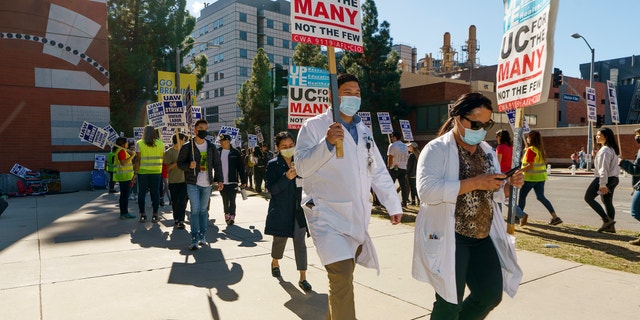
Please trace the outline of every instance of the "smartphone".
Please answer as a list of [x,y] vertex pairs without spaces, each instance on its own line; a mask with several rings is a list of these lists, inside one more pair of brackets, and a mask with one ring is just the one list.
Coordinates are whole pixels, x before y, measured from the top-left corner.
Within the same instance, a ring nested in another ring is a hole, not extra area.
[[515,167],[504,173],[502,173],[506,175],[506,178],[497,178],[495,179],[501,180],[505,180],[507,178],[512,176],[516,171],[520,169],[519,165],[518,167]]

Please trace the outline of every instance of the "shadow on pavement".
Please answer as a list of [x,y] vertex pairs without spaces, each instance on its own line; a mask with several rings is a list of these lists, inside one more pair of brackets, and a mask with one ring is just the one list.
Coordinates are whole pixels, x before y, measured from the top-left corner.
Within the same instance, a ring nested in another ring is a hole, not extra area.
[[292,298],[284,304],[284,305],[301,319],[314,320],[325,320],[328,301],[328,294],[319,294],[312,290],[306,293],[302,292],[292,283],[279,278],[279,284]]

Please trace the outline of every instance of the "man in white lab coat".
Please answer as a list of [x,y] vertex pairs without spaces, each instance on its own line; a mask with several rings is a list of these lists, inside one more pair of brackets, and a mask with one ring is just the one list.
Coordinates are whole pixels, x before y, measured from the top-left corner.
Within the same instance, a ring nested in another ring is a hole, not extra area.
[[[295,153],[297,173],[303,178],[303,197],[302,204],[308,223],[308,227],[321,261],[328,273],[329,283],[329,309],[326,319],[355,320],[355,313],[353,287],[353,273],[356,263],[379,270],[376,252],[368,232],[372,204],[370,200],[370,187],[377,195],[379,200],[388,210],[392,224],[397,224],[401,221],[402,209],[395,187],[387,171],[386,166],[375,143],[371,132],[356,113],[360,106],[360,89],[358,80],[354,75],[343,74],[338,77],[338,102],[341,118],[334,121],[331,109],[306,121],[299,132]],[[335,157],[335,145],[337,140],[343,140],[344,157],[340,159]]]

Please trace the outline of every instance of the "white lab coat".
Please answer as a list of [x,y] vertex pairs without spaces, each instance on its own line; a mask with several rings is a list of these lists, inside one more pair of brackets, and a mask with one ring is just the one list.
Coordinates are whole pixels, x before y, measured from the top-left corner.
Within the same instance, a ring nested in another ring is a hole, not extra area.
[[[368,268],[374,268],[380,271],[376,253],[368,231],[371,213],[370,188],[372,187],[380,201],[391,214],[401,214],[402,210],[398,195],[370,131],[361,121],[357,125],[359,143],[357,145],[346,128],[343,142],[344,150],[344,158],[338,160],[335,156],[335,148],[330,152],[325,139],[327,131],[333,120],[330,107],[327,112],[307,120],[300,130],[295,150],[296,168],[298,175],[303,178],[303,197],[302,204],[308,224],[308,229],[311,235],[323,265],[354,258],[358,246],[363,245],[362,251],[356,262]],[[305,205],[311,198],[315,205],[312,210]],[[369,167],[369,159],[373,160]]]
[[[438,294],[450,303],[458,304],[455,273],[455,206],[460,186],[458,149],[452,131],[430,142],[420,154],[417,166],[417,187],[421,204],[415,227],[413,263],[412,268],[412,274],[415,279],[430,283]],[[498,203],[504,202],[504,194],[501,187],[498,191],[494,192],[493,215],[490,236],[495,246],[502,267],[503,283],[503,289],[511,298],[515,295],[522,277],[522,271],[518,265],[514,245],[506,231],[506,225]],[[487,154],[491,154],[493,159],[497,159],[496,154],[486,142],[479,144]],[[496,172],[500,172],[498,160],[493,160]],[[429,235],[437,235],[437,239],[430,239]]]

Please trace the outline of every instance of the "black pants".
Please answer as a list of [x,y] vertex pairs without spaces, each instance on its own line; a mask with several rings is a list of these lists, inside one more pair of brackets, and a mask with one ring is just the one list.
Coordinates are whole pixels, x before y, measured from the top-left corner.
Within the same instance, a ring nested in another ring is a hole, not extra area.
[[256,166],[255,168],[254,166],[255,182],[255,188],[256,192],[261,193],[262,191],[262,183],[265,177],[265,168],[263,165],[262,167]]
[[606,211],[595,199],[598,195],[597,193],[599,189],[599,178],[595,178],[588,187],[584,195],[584,199],[591,208],[601,217],[603,221],[608,221],[608,219],[614,220],[615,216],[615,209],[613,203],[613,197],[614,191],[619,182],[618,177],[609,177],[606,187],[610,190],[607,194],[600,196],[603,203],[605,205]]
[[140,214],[145,214],[145,200],[147,191],[149,191],[152,203],[153,214],[158,214],[160,192],[161,174],[138,174],[137,180],[138,186],[138,205]]
[[109,191],[115,191],[115,181],[113,180],[114,172],[108,172],[109,176]]
[[128,205],[129,197],[131,189],[131,182],[130,180],[128,181],[119,181],[118,183],[120,188],[119,203],[120,215],[124,215],[128,213]]
[[408,178],[407,178],[410,190],[411,200],[412,202],[416,202],[419,198],[418,199],[418,194],[416,182],[416,177],[410,177]]
[[[458,305],[450,303],[437,294],[432,313],[430,318],[439,320],[444,319],[450,320],[465,319],[483,319],[501,302],[503,284],[501,267],[497,253],[490,237],[482,239],[475,239],[456,234],[456,264],[455,268]],[[469,286],[470,294],[463,301],[465,285]]]
[[393,182],[395,183],[396,179],[397,179],[401,189],[402,198],[402,202],[403,206],[408,202],[408,191],[406,177],[406,169],[390,169],[389,172]]
[[223,206],[223,210],[225,214],[236,215],[236,196],[238,188],[238,184],[225,184],[223,189],[220,192],[222,198]]
[[185,214],[187,202],[187,187],[185,182],[180,183],[169,183],[170,196],[172,207],[174,223],[181,222],[185,222]]

